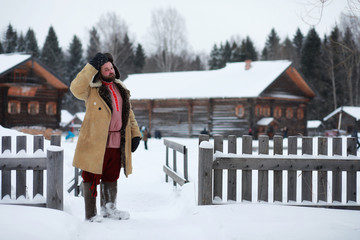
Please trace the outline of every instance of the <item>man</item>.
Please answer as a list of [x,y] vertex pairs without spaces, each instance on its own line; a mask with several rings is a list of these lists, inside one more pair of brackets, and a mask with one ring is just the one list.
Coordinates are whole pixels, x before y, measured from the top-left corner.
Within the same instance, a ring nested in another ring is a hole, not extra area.
[[[135,151],[139,144],[141,134],[130,104],[130,92],[120,80],[120,73],[114,64],[111,54],[105,53],[97,53],[95,57],[81,70],[71,84],[70,89],[74,96],[79,99],[85,101],[86,109],[86,113],[80,131],[73,161],[73,166],[82,169],[83,189],[85,204],[85,219],[92,221],[98,221],[103,217],[107,217],[117,219],[129,219],[129,213],[122,211],[116,210],[117,181],[122,166],[126,177],[132,173],[132,165],[131,152]],[[101,215],[97,217],[96,201],[97,187],[100,183],[100,195]]]

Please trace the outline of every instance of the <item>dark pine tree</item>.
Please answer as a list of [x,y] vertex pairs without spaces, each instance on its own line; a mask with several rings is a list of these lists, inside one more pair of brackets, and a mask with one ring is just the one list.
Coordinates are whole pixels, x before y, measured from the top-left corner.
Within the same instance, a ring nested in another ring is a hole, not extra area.
[[58,77],[62,79],[65,75],[65,67],[64,56],[61,48],[60,48],[57,36],[52,26],[49,29],[44,45],[41,52],[40,58],[41,62],[45,64],[49,69],[53,71],[57,76]]
[[256,56],[258,55],[256,51],[252,41],[248,35],[245,40],[243,40],[240,48],[241,50],[241,61],[249,60],[256,61],[258,57]]
[[4,53],[4,49],[2,44],[0,40],[0,54],[3,54]]
[[217,46],[218,45],[214,44],[213,48],[210,54],[209,67],[211,69],[219,69],[225,66],[225,62],[223,62],[221,51]]
[[222,58],[225,63],[230,62],[231,57],[232,53],[232,50],[229,42],[227,41],[226,41],[222,51]]
[[232,53],[231,57],[230,62],[240,62],[241,60],[241,48],[235,43],[237,42],[233,42],[232,47]]
[[294,65],[298,70],[300,68],[300,64],[301,54],[304,38],[304,36],[299,28],[298,28],[293,38],[292,42],[294,46],[296,55],[295,56],[293,59]]
[[95,27],[94,27],[89,31],[90,37],[88,47],[87,46],[86,60],[89,61],[96,55],[96,53],[101,51],[101,45],[100,38],[97,31]]
[[135,52],[134,65],[135,73],[142,73],[145,65],[146,57],[145,53],[141,44],[138,44]]
[[128,74],[135,73],[135,69],[134,62],[135,56],[134,51],[133,44],[130,40],[127,34],[125,34],[123,41],[121,45],[122,50],[121,50],[119,58],[120,62],[121,63],[116,66],[118,67],[120,72],[121,72],[121,80],[123,80],[127,78]]
[[25,36],[25,52],[33,55],[35,58],[39,57],[40,53],[37,41],[35,35],[34,31],[33,30],[29,28]]
[[20,33],[20,35],[17,41],[17,52],[25,52],[26,45],[24,37],[22,33]]
[[265,60],[277,60],[281,58],[280,53],[280,39],[274,28],[272,28],[270,34],[269,34],[265,44],[265,46],[267,50],[267,59]]
[[15,30],[13,28],[11,24],[9,24],[7,29],[5,37],[4,46],[5,53],[11,53],[16,52],[17,48],[17,34]]
[[281,57],[282,59],[286,59],[292,61],[293,61],[294,58],[296,58],[296,51],[294,47],[292,42],[291,41],[288,37],[286,37],[282,45],[281,50]]

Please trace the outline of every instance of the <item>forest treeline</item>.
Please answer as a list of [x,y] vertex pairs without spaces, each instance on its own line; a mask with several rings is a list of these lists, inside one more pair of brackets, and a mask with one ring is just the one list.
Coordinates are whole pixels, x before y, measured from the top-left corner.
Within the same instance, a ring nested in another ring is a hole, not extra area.
[[[214,43],[211,53],[203,54],[196,54],[191,51],[185,35],[185,21],[175,9],[170,8],[165,10],[161,9],[153,12],[149,40],[153,49],[144,49],[143,45],[129,38],[129,30],[125,22],[114,13],[107,14],[100,17],[99,22],[89,30],[89,37],[86,47],[75,34],[67,49],[61,49],[54,27],[50,26],[43,47],[38,45],[35,33],[30,27],[25,34],[17,32],[15,27],[9,24],[0,43],[0,53],[22,52],[31,54],[44,64],[60,79],[68,86],[87,61],[98,52],[109,52],[113,54],[115,63],[120,70],[122,81],[126,78],[128,74],[139,73],[218,69],[224,67],[227,62],[237,62],[249,59],[254,61],[261,60],[290,60],[316,94],[315,98],[310,102],[308,110],[308,119],[321,119],[338,107],[343,105],[360,106],[360,22],[358,18],[342,14],[340,23],[333,26],[331,31],[323,36],[319,36],[315,28],[309,27],[308,33],[303,33],[299,28],[294,30],[294,35],[281,40],[275,28],[271,29],[265,40],[265,47],[260,50],[256,49],[250,36],[233,38],[220,43]],[[73,113],[84,110],[83,104],[76,101],[71,94],[67,92],[63,102],[63,108]]]

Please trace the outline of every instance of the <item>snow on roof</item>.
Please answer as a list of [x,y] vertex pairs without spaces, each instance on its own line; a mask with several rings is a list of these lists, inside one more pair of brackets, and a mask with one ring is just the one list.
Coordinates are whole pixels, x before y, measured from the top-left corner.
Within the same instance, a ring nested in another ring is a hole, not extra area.
[[323,120],[326,121],[338,113],[342,111],[355,118],[357,122],[359,119],[360,121],[360,107],[348,106],[343,106],[338,108],[325,117]]
[[77,117],[82,121],[83,121],[85,116],[85,112],[79,112],[74,115]]
[[272,117],[266,117],[268,118],[263,118],[258,121],[257,124],[257,125],[262,126],[267,126],[275,119]]
[[66,110],[61,110],[61,119],[60,126],[64,126],[68,124],[69,123],[73,120],[74,116]]
[[200,71],[169,72],[164,73],[131,74],[124,83],[131,92],[131,99],[141,99],[196,98],[215,98],[238,97],[256,97],[290,66],[292,62],[285,60],[280,60],[276,61],[252,61],[250,70],[245,70],[245,62],[229,63],[224,68],[216,70]]
[[308,120],[307,123],[307,128],[317,128],[323,123],[319,120]]
[[31,58],[31,55],[27,54],[15,53],[10,53],[8,54],[0,54],[0,74],[23,62],[28,59]]

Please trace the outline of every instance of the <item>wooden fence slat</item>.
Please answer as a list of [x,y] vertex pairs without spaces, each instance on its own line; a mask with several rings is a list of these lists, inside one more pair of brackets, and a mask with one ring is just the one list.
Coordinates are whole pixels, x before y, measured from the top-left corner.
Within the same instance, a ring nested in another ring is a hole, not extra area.
[[[242,170],[242,201],[252,201],[252,170]],[[245,134],[242,138],[242,153],[245,154],[252,154],[252,136],[246,135]]]
[[[33,170],[33,197],[34,197],[38,194],[43,195],[43,187],[44,189],[43,182],[43,170]],[[44,137],[42,136],[34,136],[33,141],[33,150],[34,154],[37,150],[44,150]]]
[[[18,197],[23,196],[26,198],[26,170],[16,170],[16,198],[20,198]],[[26,153],[26,140],[27,142],[26,136],[16,136],[16,153],[18,153],[22,150],[25,150]]]
[[[278,201],[282,202],[283,195],[282,194],[283,179],[282,176],[282,170],[274,170],[273,173],[274,176],[273,181],[274,190],[272,191],[274,192],[273,201]],[[273,140],[274,142],[274,155],[283,155],[283,137],[281,136],[275,135]]]
[[[317,180],[318,186],[318,201],[323,201],[327,202],[327,192],[328,186],[327,171],[318,171],[318,182]],[[324,137],[319,137],[318,140],[318,155],[323,155],[327,156],[328,154],[328,138]]]
[[[2,189],[1,194],[1,199],[8,195],[11,197],[11,170],[2,170],[2,181],[1,187]],[[6,150],[10,150],[11,152],[11,136],[3,136],[2,139],[2,152],[3,154]]]
[[[351,201],[356,202],[356,171],[347,171],[347,202]],[[356,139],[354,138],[347,138],[347,153],[348,157],[350,155],[356,156],[357,154],[357,146]]]
[[46,204],[47,208],[50,208],[59,210],[63,210],[63,155],[63,151],[60,147],[58,150],[47,150],[47,189]]
[[[173,150],[173,170],[176,174],[177,170],[177,152],[174,148]],[[174,178],[173,181],[173,185],[176,186],[176,182]]]
[[[335,201],[341,202],[342,200],[342,171],[338,170],[334,170],[335,171],[332,171],[332,199],[333,203]],[[342,155],[342,138],[338,137],[335,137],[331,140],[333,140],[333,145],[332,149],[333,151],[333,155]]]
[[212,204],[212,175],[213,153],[213,148],[202,148],[200,145],[199,149],[198,178],[198,205],[208,205]]
[[[228,170],[228,190],[227,199],[229,200],[236,201],[236,197],[237,193],[236,191],[237,185],[237,170],[233,169],[229,169],[231,170]],[[228,153],[232,153],[236,154],[237,152],[237,139],[235,135],[229,135],[228,138]]]
[[[305,171],[303,170],[301,174],[302,174],[302,201],[312,201],[312,172],[310,171]],[[306,154],[311,155],[313,154],[313,139],[310,137],[303,137],[302,140],[302,155]]]
[[[223,199],[222,193],[223,177],[223,170],[221,169],[217,169],[215,170],[214,171],[214,187],[213,198],[218,197],[221,199]],[[223,152],[223,136],[221,135],[214,135],[214,154],[216,151]]]
[[[266,170],[258,170],[258,201],[263,201],[268,202],[268,171]],[[259,136],[259,154],[264,154],[268,155],[269,153],[269,137],[266,135],[263,135]]]
[[[296,201],[296,196],[297,176],[297,171],[295,170],[288,170],[288,180],[287,178],[288,184],[288,201]],[[297,137],[295,136],[289,136],[288,139],[288,155],[297,155]]]

